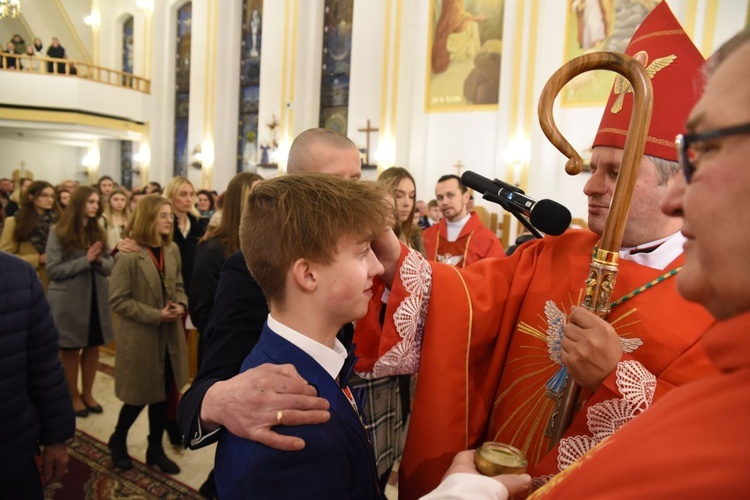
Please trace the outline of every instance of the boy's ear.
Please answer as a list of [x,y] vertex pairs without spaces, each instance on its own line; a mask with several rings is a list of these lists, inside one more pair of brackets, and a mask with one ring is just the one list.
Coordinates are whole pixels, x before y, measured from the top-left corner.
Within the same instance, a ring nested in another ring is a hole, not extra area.
[[312,263],[306,259],[300,258],[293,263],[291,269],[292,276],[296,285],[301,289],[308,292],[311,292],[315,290],[317,286],[317,282]]

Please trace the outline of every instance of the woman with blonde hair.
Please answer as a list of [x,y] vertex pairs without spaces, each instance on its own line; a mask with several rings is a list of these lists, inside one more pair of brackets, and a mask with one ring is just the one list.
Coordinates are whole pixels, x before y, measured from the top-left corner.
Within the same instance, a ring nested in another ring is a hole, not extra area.
[[200,214],[194,206],[195,190],[192,184],[187,178],[180,176],[171,178],[164,188],[163,197],[171,202],[174,217],[173,240],[179,249],[182,261],[182,269],[183,281],[186,292],[190,291],[191,280],[195,253],[198,241],[203,237],[207,224],[206,219],[201,218]]
[[424,255],[425,251],[422,241],[420,228],[414,224],[414,217],[416,210],[416,189],[414,180],[411,174],[404,167],[392,167],[383,171],[376,181],[386,186],[393,197],[398,218],[393,228],[398,238],[409,247],[418,251]]
[[[50,232],[46,248],[47,268],[50,284],[47,296],[55,324],[59,331],[59,343],[64,371],[76,416],[85,417],[90,413],[102,413],[103,409],[94,399],[92,392],[99,360],[99,346],[112,341],[112,319],[108,301],[109,292],[107,278],[111,273],[113,263],[106,244],[106,233],[97,221],[101,215],[100,196],[94,188],[82,185],[74,191],[67,206],[58,223]],[[82,392],[78,390],[78,369],[81,365]]]
[[107,233],[107,241],[109,249],[114,249],[118,243],[123,237],[126,226],[131,214],[127,196],[123,190],[118,188],[111,192],[106,203],[104,203],[103,220]]
[[164,472],[176,475],[181,469],[163,452],[162,440],[167,418],[167,396],[174,386],[183,387],[187,381],[187,355],[184,331],[181,319],[186,312],[187,298],[183,286],[179,250],[172,240],[173,217],[171,203],[158,195],[148,195],[140,200],[124,233],[141,247],[140,251],[117,254],[110,282],[110,305],[118,317],[116,332],[115,394],[124,404],[120,413],[115,431],[109,441],[113,464],[120,469],[128,469],[133,465],[127,451],[127,433],[144,407],[148,404],[149,432],[146,464],[156,466]]
[[48,280],[45,267],[46,263],[46,246],[50,229],[58,220],[59,214],[56,204],[56,197],[54,187],[46,181],[34,181],[25,190],[20,198],[21,206],[14,216],[6,218],[0,238],[0,250],[14,254],[33,265],[46,291],[48,284]]

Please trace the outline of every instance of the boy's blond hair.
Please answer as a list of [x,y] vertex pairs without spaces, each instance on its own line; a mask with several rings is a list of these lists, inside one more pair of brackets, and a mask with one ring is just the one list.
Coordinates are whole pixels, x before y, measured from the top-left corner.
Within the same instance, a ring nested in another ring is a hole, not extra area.
[[392,206],[386,201],[384,188],[374,183],[344,179],[330,174],[306,173],[288,175],[263,181],[252,193],[245,209],[240,226],[240,244],[249,270],[262,289],[268,301],[283,306],[287,272],[295,261],[301,258],[328,265],[336,259],[337,246],[343,238],[352,238],[356,241],[370,241],[376,239],[385,229]]

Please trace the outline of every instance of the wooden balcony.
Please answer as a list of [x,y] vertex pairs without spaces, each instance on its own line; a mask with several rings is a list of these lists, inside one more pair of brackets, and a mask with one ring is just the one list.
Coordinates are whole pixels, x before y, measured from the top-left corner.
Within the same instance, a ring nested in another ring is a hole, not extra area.
[[58,76],[73,77],[134,90],[146,94],[150,94],[150,80],[122,71],[73,60],[34,56],[0,53],[0,70],[11,71],[18,71],[43,74],[50,76]]

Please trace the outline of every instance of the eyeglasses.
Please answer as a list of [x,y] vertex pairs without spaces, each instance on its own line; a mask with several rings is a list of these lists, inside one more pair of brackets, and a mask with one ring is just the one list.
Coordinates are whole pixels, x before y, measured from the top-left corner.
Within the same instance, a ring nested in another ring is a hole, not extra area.
[[701,158],[702,151],[700,148],[696,149],[693,145],[696,143],[750,132],[750,123],[740,125],[712,130],[700,133],[690,134],[681,134],[676,137],[675,142],[678,154],[678,159],[682,167],[687,184],[690,183],[693,175],[697,169],[697,165]]

